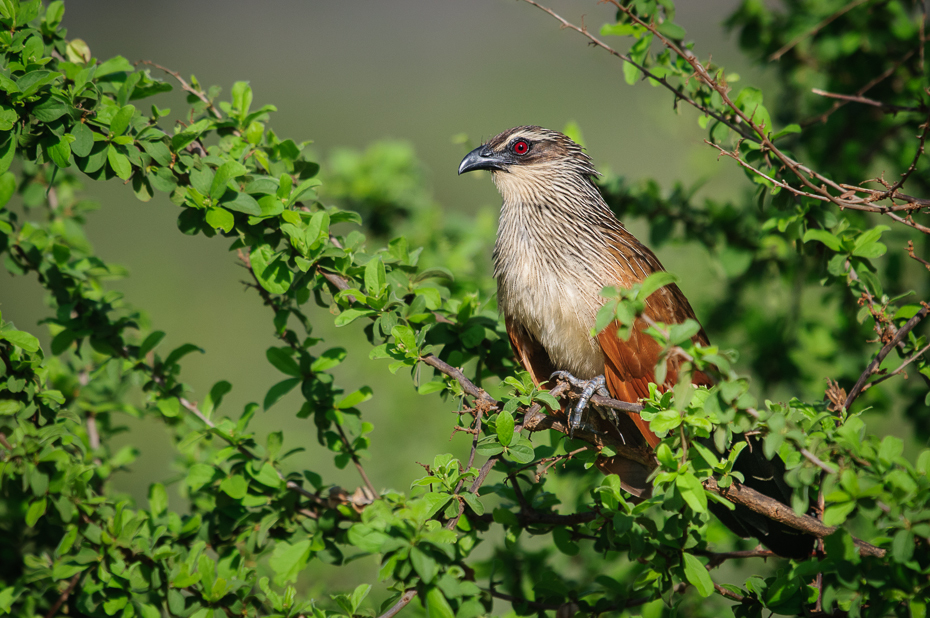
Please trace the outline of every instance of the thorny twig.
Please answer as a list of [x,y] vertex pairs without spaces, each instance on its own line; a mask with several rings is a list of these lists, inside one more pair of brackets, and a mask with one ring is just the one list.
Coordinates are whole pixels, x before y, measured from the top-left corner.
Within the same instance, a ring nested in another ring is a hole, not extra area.
[[930,261],[925,260],[916,255],[915,252],[913,241],[909,240],[907,244],[908,255],[913,259],[924,265],[930,271]]
[[886,374],[867,384],[862,388],[861,392],[864,392],[873,386],[903,372],[904,369],[910,364],[924,355],[930,348],[930,344],[928,344],[903,362],[898,368]]
[[145,60],[141,60],[134,63],[134,67],[140,64],[151,66],[163,71],[176,79],[179,83],[183,90],[195,96],[205,103],[207,107],[217,119],[222,119],[222,115],[209,99],[204,92],[190,85],[187,81],[183,79],[179,73],[151,61]]
[[[769,136],[771,128],[757,124],[752,116],[740,109],[729,97],[729,88],[715,77],[711,76],[707,69],[690,50],[683,49],[661,33],[654,24],[645,22],[636,15],[631,8],[616,0],[605,0],[628,16],[634,23],[648,30],[670,50],[686,61],[692,68],[694,76],[717,93],[735,118],[729,118],[702,105],[685,95],[664,79],[657,78],[646,69],[623,54],[615,51],[583,28],[570,23],[550,9],[539,4],[533,0],[522,0],[549,14],[560,22],[564,27],[572,29],[588,38],[593,45],[600,47],[642,71],[648,77],[657,81],[675,94],[676,98],[685,101],[700,111],[713,117],[741,136],[761,145],[762,151],[772,153],[784,167],[788,168],[807,189],[800,194],[822,201],[828,201],[840,207],[886,214],[896,221],[929,234],[930,229],[915,223],[910,217],[898,217],[892,211],[892,207],[872,203],[882,199],[898,199],[906,202],[906,209],[919,209],[930,206],[930,200],[903,195],[897,192],[858,190],[869,195],[864,198],[856,197],[838,183],[791,158],[774,145]],[[836,191],[840,196],[832,194],[829,189]]]
[[886,343],[862,373],[847,397],[843,408],[848,409],[863,390],[869,377],[876,372],[884,359],[897,344],[903,341],[904,337],[930,312],[930,305],[925,305],[897,331],[892,339]]

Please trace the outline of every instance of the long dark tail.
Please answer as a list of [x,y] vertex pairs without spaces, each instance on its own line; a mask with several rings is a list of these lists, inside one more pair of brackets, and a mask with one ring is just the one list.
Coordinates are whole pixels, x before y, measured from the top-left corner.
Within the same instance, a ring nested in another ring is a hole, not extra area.
[[[802,561],[811,555],[815,541],[814,537],[757,513],[744,506],[736,505],[735,510],[729,510],[725,506],[712,502],[710,506],[713,513],[732,531],[743,538],[755,537],[766,547],[778,555]],[[744,485],[790,506],[791,502],[791,488],[784,482],[785,464],[777,454],[770,460],[765,457],[760,440],[754,438],[750,440],[750,446],[742,450],[734,465],[734,470],[742,473],[745,479]]]

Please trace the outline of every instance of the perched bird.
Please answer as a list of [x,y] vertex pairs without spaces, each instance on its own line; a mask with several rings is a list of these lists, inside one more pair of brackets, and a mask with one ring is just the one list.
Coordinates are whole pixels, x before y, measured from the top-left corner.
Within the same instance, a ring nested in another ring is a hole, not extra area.
[[[661,350],[655,339],[644,333],[647,322],[640,317],[627,341],[618,337],[616,322],[596,336],[592,336],[596,315],[605,300],[600,293],[606,285],[627,288],[664,269],[654,253],[628,232],[606,204],[593,180],[598,174],[585,150],[564,134],[536,126],[522,126],[501,133],[465,156],[457,172],[488,170],[503,199],[493,259],[499,304],[516,357],[539,387],[558,376],[583,389],[583,396],[568,422],[573,430],[580,424],[581,410],[595,391],[629,403],[647,397]],[[607,416],[606,431],[618,436],[626,446],[617,456],[598,463],[605,473],[618,473],[623,487],[638,497],[650,493],[649,475],[653,467],[652,450],[660,441],[641,417],[602,410],[590,420],[596,428],[605,428],[603,416]],[[718,506],[717,516],[740,536],[755,536],[776,553],[798,559],[810,555],[813,538],[740,506],[732,513]],[[734,468],[746,475],[746,485],[784,502],[791,497],[784,481],[784,466],[780,459],[766,460],[760,448],[744,449]],[[656,323],[677,324],[696,317],[687,299],[675,284],[660,288],[647,299],[644,315]],[[681,360],[668,358],[666,378],[659,388],[665,391],[676,384]],[[700,371],[693,371],[692,383],[710,387],[712,379]],[[697,344],[709,344],[703,328],[692,338]]]

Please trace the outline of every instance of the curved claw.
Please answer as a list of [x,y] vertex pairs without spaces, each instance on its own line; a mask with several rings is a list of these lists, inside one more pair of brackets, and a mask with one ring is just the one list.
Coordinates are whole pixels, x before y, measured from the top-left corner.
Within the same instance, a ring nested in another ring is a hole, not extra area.
[[582,380],[575,377],[566,371],[555,371],[550,377],[564,380],[570,383],[574,387],[582,389],[579,399],[572,411],[568,420],[570,438],[572,438],[574,430],[581,424],[582,415],[584,410],[587,406],[591,397],[597,392],[603,396],[609,396],[609,392],[605,389],[605,378],[602,374],[590,380]]

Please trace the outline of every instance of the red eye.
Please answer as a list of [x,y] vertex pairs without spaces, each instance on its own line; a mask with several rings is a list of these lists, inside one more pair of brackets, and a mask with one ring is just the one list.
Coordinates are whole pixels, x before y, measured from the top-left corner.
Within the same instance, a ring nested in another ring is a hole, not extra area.
[[512,152],[518,155],[522,155],[526,154],[529,150],[529,143],[522,139],[515,142],[511,147]]

